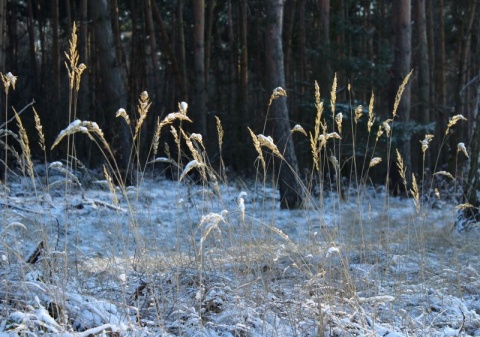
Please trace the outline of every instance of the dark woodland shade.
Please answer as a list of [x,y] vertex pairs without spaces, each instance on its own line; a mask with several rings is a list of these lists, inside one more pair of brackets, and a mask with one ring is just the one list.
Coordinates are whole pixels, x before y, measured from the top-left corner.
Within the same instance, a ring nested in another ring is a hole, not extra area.
[[[435,122],[435,141],[431,145],[431,153],[437,153],[449,116],[463,114],[471,122],[455,129],[439,159],[439,164],[452,168],[457,143],[461,141],[475,149],[478,136],[472,138],[478,82],[474,80],[480,67],[478,9],[477,1],[430,0],[368,1],[355,2],[320,0],[253,1],[239,0],[187,2],[183,0],[120,0],[14,1],[0,0],[0,72],[10,71],[19,77],[16,91],[10,93],[9,104],[19,107],[35,97],[47,140],[51,141],[68,123],[68,81],[64,61],[73,22],[78,24],[80,62],[87,64],[78,99],[78,119],[97,121],[121,159],[121,149],[129,146],[127,131],[115,117],[115,112],[122,106],[134,117],[139,93],[147,90],[153,103],[149,122],[145,123],[145,135],[142,152],[147,154],[156,118],[177,110],[178,101],[186,101],[190,104],[189,113],[194,122],[189,131],[203,133],[213,161],[217,153],[214,116],[220,117],[226,134],[223,155],[226,165],[238,173],[253,172],[255,155],[247,127],[262,133],[270,94],[275,87],[283,86],[289,95],[272,105],[271,118],[282,122],[268,121],[265,133],[273,136],[301,172],[312,167],[308,141],[296,135],[292,139],[286,130],[299,123],[308,131],[312,131],[315,116],[314,99],[314,80],[319,81],[322,98],[328,106],[334,73],[338,77],[337,106],[345,105],[345,117],[359,104],[367,107],[372,91],[376,94],[375,113],[382,120],[389,118],[398,85],[412,68],[414,73],[399,106],[399,123],[415,123],[416,129],[408,128],[395,145],[401,149],[407,166],[414,172],[421,171],[422,155],[417,146],[431,124]],[[90,166],[98,164],[100,156],[86,140],[78,149],[78,156]],[[270,16],[271,5],[283,5],[281,18]],[[436,156],[427,157],[427,167],[434,167]],[[274,30],[280,28],[281,38],[273,42]],[[50,154],[54,159],[61,153],[59,149]],[[6,117],[2,112],[0,122]]]

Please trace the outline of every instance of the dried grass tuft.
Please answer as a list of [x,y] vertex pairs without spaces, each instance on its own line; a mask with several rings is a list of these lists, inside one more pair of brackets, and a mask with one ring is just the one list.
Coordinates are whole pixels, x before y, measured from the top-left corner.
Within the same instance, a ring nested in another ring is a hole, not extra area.
[[20,144],[22,151],[22,170],[24,174],[25,167],[29,176],[32,180],[33,183],[35,179],[33,162],[32,162],[28,136],[20,117],[15,109],[13,109],[15,118],[19,129],[19,134]]
[[420,197],[419,188],[414,174],[412,172],[412,188],[410,191],[411,194],[413,198],[414,203],[417,213],[421,212],[420,211]]
[[398,107],[405,88],[408,83],[409,79],[411,76],[413,72],[413,70],[411,70],[404,79],[401,84],[398,90],[396,95],[393,109],[392,114],[393,118],[397,117],[396,116]]
[[368,131],[370,134],[371,130],[372,125],[373,127],[374,121],[374,116],[373,112],[374,102],[374,94],[373,91],[370,100],[368,113],[369,117],[367,125],[368,127]]
[[373,157],[375,158],[372,158],[369,164],[369,166],[370,168],[375,166],[379,164],[380,162],[381,164],[382,158],[378,157]]
[[396,151],[397,162],[396,162],[399,174],[402,180],[403,185],[406,187],[407,185],[406,177],[406,173],[407,167],[405,167],[403,159],[397,148]]
[[118,207],[119,205],[118,197],[117,197],[115,185],[114,186],[113,180],[109,173],[105,165],[104,164],[103,169],[104,175],[108,184],[109,189],[111,193],[112,197],[113,204]]
[[448,124],[447,123],[447,128],[445,132],[445,135],[449,135],[448,134],[450,130],[457,122],[462,120],[463,121],[467,121],[467,117],[466,119],[463,115],[460,114],[458,114],[450,118]]
[[307,134],[303,127],[301,125],[297,124],[291,129],[291,133],[293,134],[295,132],[299,132],[305,135],[306,137],[307,135]]
[[45,137],[43,131],[43,129],[40,118],[35,108],[33,106],[34,117],[35,123],[35,127],[37,131],[39,138],[39,144],[42,150],[42,151],[46,152]]

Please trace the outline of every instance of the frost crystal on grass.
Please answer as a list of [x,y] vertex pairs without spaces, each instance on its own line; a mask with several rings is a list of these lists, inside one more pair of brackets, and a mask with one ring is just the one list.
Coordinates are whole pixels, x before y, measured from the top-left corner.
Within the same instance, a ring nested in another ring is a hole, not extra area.
[[271,136],[265,136],[262,134],[260,134],[256,136],[261,146],[264,146],[271,150],[274,154],[283,159],[283,157],[281,153],[280,153]]
[[245,219],[245,206],[243,197],[239,197],[238,201],[238,205],[241,215],[242,221],[246,220]]
[[464,143],[463,142],[459,142],[461,143],[458,143],[457,148],[457,152],[462,152],[468,159],[469,157],[469,156],[466,148]]
[[179,181],[180,179],[180,181],[193,169],[197,167],[201,167],[204,165],[196,160],[191,160],[186,166],[181,174]]
[[340,253],[340,252],[339,248],[335,247],[331,247],[327,250],[326,257],[327,258],[334,253]]
[[188,108],[188,104],[187,103],[182,101],[183,102],[179,103],[179,109],[182,114],[186,114]]
[[382,158],[378,157],[373,157],[375,158],[372,158],[370,162],[369,167],[372,167],[378,164],[382,161]]
[[297,124],[292,128],[291,133],[298,132],[299,132],[305,135],[306,137],[307,135],[307,134],[303,127],[301,125]]
[[116,112],[116,118],[121,117],[125,120],[128,125],[130,125],[130,119],[125,109],[121,108]]
[[326,139],[327,137],[327,140],[331,138],[336,139],[341,139],[340,135],[336,132],[330,132],[332,133],[328,133]]
[[433,174],[436,175],[443,175],[448,177],[452,179],[455,179],[449,172],[445,171],[439,171]]

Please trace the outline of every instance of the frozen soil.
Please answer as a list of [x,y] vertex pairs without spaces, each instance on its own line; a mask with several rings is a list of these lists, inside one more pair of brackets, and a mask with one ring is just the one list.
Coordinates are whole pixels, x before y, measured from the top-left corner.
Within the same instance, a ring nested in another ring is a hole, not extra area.
[[137,187],[128,188],[125,196],[117,189],[115,199],[106,182],[93,182],[84,188],[72,187],[66,189],[61,176],[49,190],[34,187],[26,180],[12,182],[0,201],[2,211],[0,233],[0,336],[390,336],[480,336],[480,315],[479,238],[472,235],[459,235],[452,229],[455,213],[453,204],[437,203],[435,208],[425,202],[418,213],[411,199],[387,198],[385,193],[371,189],[350,192],[347,199],[340,201],[334,193],[324,195],[321,207],[315,206],[321,198],[313,197],[304,210],[280,210],[277,192],[258,184],[233,181],[228,184],[203,186],[179,183],[157,178],[147,178]]

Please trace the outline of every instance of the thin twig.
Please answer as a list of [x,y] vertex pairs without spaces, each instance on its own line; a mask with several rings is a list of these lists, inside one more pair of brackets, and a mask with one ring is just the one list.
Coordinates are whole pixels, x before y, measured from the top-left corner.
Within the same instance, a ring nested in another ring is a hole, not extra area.
[[[17,113],[18,116],[22,114],[27,108],[35,104],[36,103],[34,99],[29,103],[21,110]],[[15,116],[13,116],[7,121],[1,125],[0,124],[0,129],[3,128],[9,123],[15,119]]]

